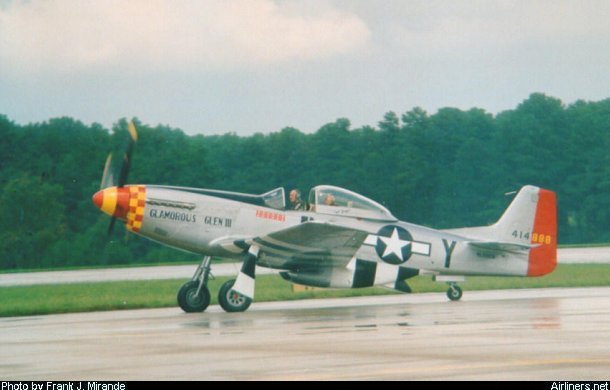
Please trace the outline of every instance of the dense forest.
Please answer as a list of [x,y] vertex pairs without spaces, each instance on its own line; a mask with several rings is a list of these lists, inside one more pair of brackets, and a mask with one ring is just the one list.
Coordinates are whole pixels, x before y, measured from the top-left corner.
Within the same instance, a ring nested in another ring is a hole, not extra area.
[[[536,92],[514,109],[493,115],[476,108],[466,111],[445,107],[431,115],[418,107],[399,115],[387,112],[376,127],[351,128],[349,119],[337,119],[309,135],[294,128],[285,128],[278,132],[241,137],[234,134],[187,136],[183,131],[165,126],[150,127],[137,121],[140,137],[135,152],[129,182],[189,186],[258,193],[280,186],[299,188],[305,193],[316,184],[334,184],[361,193],[385,205],[400,219],[437,228],[487,224],[495,221],[512,198],[503,194],[519,189],[524,184],[543,186],[559,193],[559,243],[592,243],[610,241],[610,99],[566,105],[559,100]],[[109,219],[91,204],[91,195],[99,189],[103,167],[107,154],[125,143],[127,121],[121,119],[110,131],[97,124],[89,126],[70,118],[59,118],[40,123],[17,125],[5,116],[0,117],[0,269],[196,260],[197,256],[170,249],[117,229],[110,241],[105,237]]]

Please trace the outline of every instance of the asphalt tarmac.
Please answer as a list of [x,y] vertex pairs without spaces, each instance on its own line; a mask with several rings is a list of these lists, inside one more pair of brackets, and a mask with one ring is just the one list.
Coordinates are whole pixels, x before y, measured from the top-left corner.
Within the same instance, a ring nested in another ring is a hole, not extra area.
[[442,293],[264,303],[254,303],[248,312],[229,314],[214,305],[205,313],[185,314],[177,308],[4,318],[0,319],[0,379],[5,380],[364,380],[374,379],[397,380],[610,380],[610,287],[598,288],[544,289],[465,292],[461,302],[449,302]]

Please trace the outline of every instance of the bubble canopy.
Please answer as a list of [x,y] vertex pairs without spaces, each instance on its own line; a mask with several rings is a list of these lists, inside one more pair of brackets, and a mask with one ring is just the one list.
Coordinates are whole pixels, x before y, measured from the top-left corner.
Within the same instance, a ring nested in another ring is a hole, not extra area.
[[390,221],[394,221],[398,220],[390,213],[390,211],[380,204],[372,200],[354,192],[338,187],[327,185],[320,185],[311,189],[308,201],[312,211],[322,214],[329,214],[346,216],[367,219]]

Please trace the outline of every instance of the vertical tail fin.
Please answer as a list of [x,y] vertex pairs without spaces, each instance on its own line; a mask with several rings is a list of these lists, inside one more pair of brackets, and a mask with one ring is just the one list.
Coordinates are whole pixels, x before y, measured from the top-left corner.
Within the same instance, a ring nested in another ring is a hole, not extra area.
[[493,227],[495,236],[502,241],[536,245],[529,252],[529,258],[527,276],[541,276],[553,271],[557,263],[556,249],[557,245],[556,196],[554,192],[532,186],[524,186],[519,192],[499,220]]

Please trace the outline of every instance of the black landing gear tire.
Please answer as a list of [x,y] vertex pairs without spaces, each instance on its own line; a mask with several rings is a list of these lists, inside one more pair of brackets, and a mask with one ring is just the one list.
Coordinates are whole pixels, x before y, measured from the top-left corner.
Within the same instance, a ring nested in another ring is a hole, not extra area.
[[447,297],[452,301],[457,301],[461,299],[462,295],[463,295],[462,290],[458,285],[452,284],[454,285],[450,285],[449,289],[447,291]]
[[177,294],[177,300],[179,305],[183,311],[189,313],[202,312],[206,310],[210,303],[210,293],[208,287],[203,285],[197,296],[197,291],[199,287],[199,281],[189,281],[182,285]]
[[247,310],[252,302],[251,299],[236,292],[232,290],[235,280],[230,280],[223,284],[219,291],[218,300],[221,307],[227,312],[243,312]]

